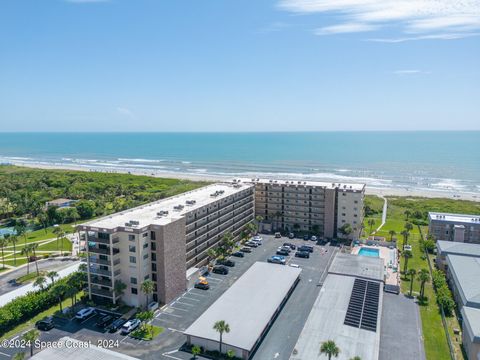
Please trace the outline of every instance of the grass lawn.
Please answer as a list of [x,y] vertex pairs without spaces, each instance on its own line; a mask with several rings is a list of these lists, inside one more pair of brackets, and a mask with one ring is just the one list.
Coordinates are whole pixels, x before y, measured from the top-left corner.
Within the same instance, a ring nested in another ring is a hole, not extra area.
[[[46,230],[42,229],[31,232],[26,233],[27,241],[27,243],[37,241],[49,239],[56,238],[56,235],[52,231],[56,228],[52,226],[53,227],[48,227]],[[71,233],[74,231],[74,227],[70,224],[60,224],[62,225],[58,225],[66,232]],[[24,241],[24,237],[22,236],[19,241],[18,245],[22,244]]]
[[[17,283],[25,284],[31,282],[32,282],[37,278],[37,274],[35,270],[35,265],[33,265],[33,272],[27,275],[24,275],[16,279]],[[38,276],[44,276],[45,274],[45,272],[43,271],[39,271],[40,275]]]
[[[72,243],[67,239],[63,238],[58,240],[58,246],[57,244],[57,240],[52,241],[45,244],[39,245],[38,250],[43,251],[48,251],[57,252],[59,248],[61,250],[59,251],[71,252],[72,250]],[[41,252],[39,255],[42,254]]]
[[150,324],[146,324],[145,328],[140,328],[132,333],[131,336],[137,339],[142,339],[148,341],[152,340],[154,338],[160,334],[164,331],[164,328],[156,326]]
[[[0,339],[1,340],[7,339],[19,333],[34,327],[35,323],[39,320],[43,319],[45,317],[53,315],[61,309],[58,304],[40,313],[36,316],[29,320],[19,325],[13,329],[3,335]],[[69,298],[62,301],[62,308],[65,308],[71,306],[71,299]],[[77,298],[79,298],[83,295],[83,291],[81,291],[77,294]]]

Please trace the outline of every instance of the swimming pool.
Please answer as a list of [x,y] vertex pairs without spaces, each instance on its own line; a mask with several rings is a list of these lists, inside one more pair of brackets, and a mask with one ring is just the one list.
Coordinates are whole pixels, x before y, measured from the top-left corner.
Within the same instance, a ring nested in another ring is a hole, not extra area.
[[359,250],[358,255],[372,257],[379,257],[379,249],[376,249],[363,247]]

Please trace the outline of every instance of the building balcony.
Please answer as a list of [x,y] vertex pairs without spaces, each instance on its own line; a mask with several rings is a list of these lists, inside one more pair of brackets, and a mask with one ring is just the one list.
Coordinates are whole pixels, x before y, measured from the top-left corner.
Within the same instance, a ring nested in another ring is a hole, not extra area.
[[100,269],[90,268],[90,274],[95,275],[107,276],[111,276],[112,274],[110,270],[106,270]]
[[99,288],[92,286],[90,290],[92,295],[103,296],[101,297],[113,298],[113,291],[111,290],[107,290]]
[[112,282],[111,280],[101,279],[94,276],[92,276],[90,282],[93,284],[104,286],[112,287]]
[[89,244],[91,242],[93,242],[98,244],[102,244],[109,245],[110,243],[110,239],[107,239],[99,238],[95,236],[89,236],[88,239]]
[[[110,250],[109,248],[105,249],[106,248],[101,248],[90,246],[89,245],[88,250],[91,253],[93,253],[105,255],[110,255]],[[115,255],[119,253],[119,249],[117,248],[113,248],[113,255]]]

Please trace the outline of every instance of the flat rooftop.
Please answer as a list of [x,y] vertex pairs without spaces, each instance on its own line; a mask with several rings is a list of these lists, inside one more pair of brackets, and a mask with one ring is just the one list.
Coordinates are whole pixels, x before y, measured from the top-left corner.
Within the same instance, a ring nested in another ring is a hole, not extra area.
[[449,241],[442,240],[438,240],[436,244],[438,250],[443,256],[448,254],[465,256],[476,257],[480,257],[480,244],[465,243]]
[[472,306],[480,308],[480,258],[460,256],[458,255],[447,255],[447,262],[449,266],[449,272],[453,275],[457,289],[461,296],[465,306]]
[[63,346],[56,348],[46,348],[33,356],[31,360],[63,360],[67,359],[86,360],[138,360],[136,358],[120,353],[104,348],[98,347],[94,345],[90,345],[84,348],[75,347],[74,344],[80,344],[84,342],[68,337],[63,337],[58,340],[58,342],[63,344]]
[[480,343],[480,309],[468,307],[466,306],[461,309],[462,316],[464,323],[468,328],[473,337],[473,342]]
[[338,253],[335,257],[329,269],[329,274],[336,274],[357,277],[369,280],[382,281],[383,283],[385,274],[384,267],[384,261],[380,258],[348,254]]
[[296,344],[290,360],[323,360],[327,357],[319,351],[322,342],[333,339],[341,351],[337,359],[347,360],[359,355],[362,360],[378,360],[380,344],[380,325],[383,290],[380,288],[379,312],[376,332],[346,325],[344,323],[355,279],[354,277],[332,274],[328,274]]
[[454,222],[458,223],[471,224],[476,224],[480,225],[480,215],[464,214],[443,213],[435,212],[429,212],[429,220],[434,221]]
[[338,188],[339,190],[354,191],[363,191],[366,185],[362,183],[341,183],[323,182],[317,181],[297,180],[277,179],[255,178],[244,178],[240,179],[242,183],[248,182],[253,183],[257,183],[273,185],[303,186],[320,187],[329,189],[333,189]]
[[301,273],[302,269],[263,262],[256,262],[186,330],[183,334],[217,342],[219,338],[218,334],[213,328],[214,323],[220,320],[225,320],[230,326],[230,332],[223,334],[223,342],[231,346],[249,351],[253,348],[259,338]]
[[[251,187],[251,184],[217,183],[164,199],[153,202],[134,208],[97,219],[80,225],[83,226],[108,229],[126,226],[124,225],[132,220],[139,222],[134,228],[141,228],[150,225],[164,225],[183,216],[189,212],[197,209],[209,204],[220,200]],[[156,214],[161,211],[168,211],[168,215],[159,216]],[[195,200],[194,204],[189,205],[185,202]],[[174,209],[179,205],[183,205],[182,210]],[[217,196],[210,196],[217,193]]]

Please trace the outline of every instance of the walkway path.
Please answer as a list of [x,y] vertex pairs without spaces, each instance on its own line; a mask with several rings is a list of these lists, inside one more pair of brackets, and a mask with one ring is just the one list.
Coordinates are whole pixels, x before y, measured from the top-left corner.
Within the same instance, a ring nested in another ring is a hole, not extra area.
[[[19,287],[0,296],[0,306],[4,305],[16,298],[16,297],[24,295],[28,292],[37,290],[32,283]],[[74,272],[77,271],[79,266],[81,262],[77,261],[72,265],[57,272],[59,276],[57,279],[65,277]],[[46,280],[46,284],[50,284],[51,280],[47,278]],[[4,279],[2,275],[1,281],[3,285]],[[40,268],[40,262],[39,265]]]
[[382,216],[382,221],[380,225],[373,233],[374,234],[378,232],[384,225],[386,221],[387,213],[387,198],[383,197],[385,196],[380,196],[384,201]]

